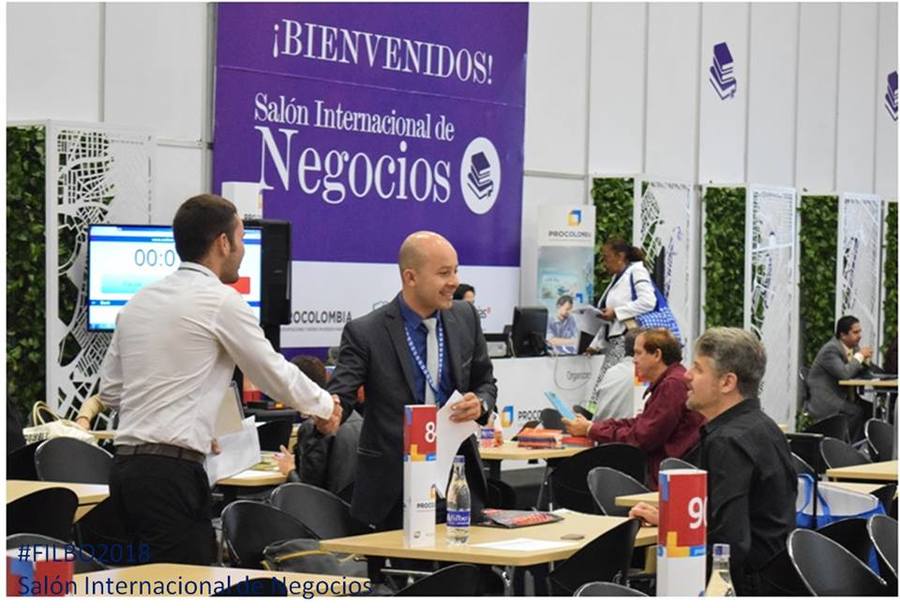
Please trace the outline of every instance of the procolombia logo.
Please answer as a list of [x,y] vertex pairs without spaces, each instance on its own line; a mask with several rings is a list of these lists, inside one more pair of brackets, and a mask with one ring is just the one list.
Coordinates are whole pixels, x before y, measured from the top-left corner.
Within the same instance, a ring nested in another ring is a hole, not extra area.
[[352,318],[350,310],[309,310],[297,311],[295,310],[292,315],[292,321],[294,324],[309,325],[342,325],[348,323]]

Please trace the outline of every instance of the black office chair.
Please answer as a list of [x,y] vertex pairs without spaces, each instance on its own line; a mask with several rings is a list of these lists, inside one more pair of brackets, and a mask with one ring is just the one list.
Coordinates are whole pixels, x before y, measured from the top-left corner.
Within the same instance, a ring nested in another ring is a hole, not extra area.
[[597,467],[588,472],[587,483],[590,492],[601,514],[609,516],[627,516],[631,508],[618,506],[615,503],[616,497],[625,495],[638,494],[650,492],[648,488],[627,474],[608,467]]
[[647,595],[636,589],[610,582],[591,582],[583,585],[575,592],[574,596],[577,597],[583,596],[588,597],[647,597]]
[[585,513],[598,513],[598,508],[588,488],[587,481],[588,472],[597,467],[606,467],[621,471],[640,481],[646,477],[646,456],[640,449],[629,445],[617,443],[609,443],[580,452],[560,462],[548,475],[553,507],[563,507]]
[[590,542],[552,570],[548,576],[551,594],[561,596],[571,596],[586,583],[595,582],[627,582],[628,571],[631,561],[636,535],[641,525],[638,519],[629,519],[616,526]]
[[[120,516],[111,499],[107,498],[95,506],[78,520],[75,525],[76,539],[80,546],[90,545],[95,547],[104,545],[110,547],[115,545],[126,547],[131,541],[130,537]],[[131,564],[127,563],[129,556],[125,550],[121,555],[114,551],[107,551],[102,555],[108,565],[123,567]],[[117,557],[121,561],[114,561]]]
[[692,464],[678,458],[671,457],[663,460],[660,464],[659,470],[662,471],[677,469],[697,469],[697,467]]
[[812,594],[794,566],[786,546],[766,563],[761,572],[761,578],[766,581],[771,590],[771,596],[791,596],[808,597]]
[[822,434],[810,433],[785,433],[791,452],[798,456],[821,476],[825,471],[825,467],[820,454],[820,447],[821,441],[826,437]]
[[894,427],[890,424],[881,420],[872,418],[865,423],[865,436],[873,462],[890,461],[893,457],[894,435],[895,434]]
[[875,574],[861,561],[834,541],[814,531],[796,528],[788,537],[788,552],[792,564],[810,593],[815,596],[882,596],[887,594],[889,590],[885,582]]
[[274,420],[260,425],[257,430],[261,450],[268,451],[279,452],[281,444],[288,448],[291,437],[293,424],[291,419],[285,419],[281,420]]
[[395,596],[418,597],[465,596],[473,596],[477,595],[481,573],[478,567],[470,564],[456,564],[441,569],[419,580],[396,593]]
[[109,569],[86,550],[77,549],[78,553],[74,555],[66,555],[66,549],[73,550],[72,544],[46,535],[23,533],[16,533],[7,537],[7,550],[16,549],[21,546],[29,546],[54,547],[57,554],[46,556],[54,561],[63,561],[67,559],[73,562],[74,573],[78,574],[95,572]]
[[15,450],[8,454],[6,467],[7,473],[7,479],[16,480],[26,480],[35,481],[39,480],[35,466],[35,452],[42,442],[35,442]]
[[35,451],[35,467],[40,480],[73,483],[108,484],[113,461],[113,457],[103,449],[79,440],[67,437],[60,437],[45,441]]
[[517,495],[514,488],[508,484],[500,480],[494,479],[487,479],[487,490],[486,507],[502,509],[515,509],[517,504]]
[[806,474],[815,476],[816,474],[812,466],[795,453],[791,452],[792,462],[794,470],[797,475]]
[[881,577],[887,582],[890,595],[897,595],[897,587],[898,583],[897,574],[898,570],[897,551],[898,525],[897,520],[883,515],[874,515],[867,523],[867,534],[875,549]]
[[290,515],[271,505],[255,501],[239,500],[228,504],[222,512],[222,530],[226,545],[237,566],[249,568],[260,568],[263,557],[263,550],[275,541],[316,537],[303,524]]
[[329,539],[350,536],[361,532],[350,515],[350,505],[326,490],[312,485],[297,482],[283,484],[273,490],[270,499],[271,504],[294,518],[319,539]]
[[23,496],[7,504],[7,535],[22,533],[38,534],[67,541],[72,541],[72,529],[75,513],[78,507],[78,496],[67,488],[55,487],[41,490]]
[[837,414],[822,419],[806,428],[804,432],[810,434],[819,434],[846,442],[850,441],[847,419],[843,415]]
[[851,518],[831,523],[816,530],[822,535],[836,542],[864,563],[867,563],[872,546],[867,533],[866,527],[867,521],[861,518]]
[[260,597],[287,597],[287,589],[286,585],[273,576],[243,580],[233,585],[214,594],[216,596],[249,597],[253,596]]
[[822,440],[820,447],[820,452],[822,460],[826,468],[834,468],[851,466],[863,464],[867,464],[871,462],[868,458],[856,450],[850,445],[842,441],[829,437],[827,437]]
[[540,418],[540,422],[544,429],[561,430],[565,431],[565,427],[562,421],[563,418],[560,412],[554,408],[546,408],[541,411]]

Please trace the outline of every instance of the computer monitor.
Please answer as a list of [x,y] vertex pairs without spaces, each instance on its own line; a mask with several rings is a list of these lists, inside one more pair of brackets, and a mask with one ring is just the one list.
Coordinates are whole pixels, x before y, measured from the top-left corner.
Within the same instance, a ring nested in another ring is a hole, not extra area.
[[[180,260],[175,249],[172,228],[168,226],[99,224],[89,226],[87,243],[88,303],[87,327],[89,331],[114,331],[117,312],[143,287],[164,277],[178,268]],[[249,228],[244,231],[245,254],[239,272],[239,280],[231,286],[245,298],[259,320],[261,304],[261,272],[262,238],[260,229]]]
[[543,307],[515,307],[514,312],[512,330],[512,340],[513,356],[518,357],[531,357],[545,355],[547,350],[546,343],[546,336],[548,317],[548,310]]

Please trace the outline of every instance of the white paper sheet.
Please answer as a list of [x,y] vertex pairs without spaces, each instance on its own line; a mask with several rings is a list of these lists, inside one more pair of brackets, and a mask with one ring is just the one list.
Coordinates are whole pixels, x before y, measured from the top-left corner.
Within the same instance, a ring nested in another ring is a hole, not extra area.
[[244,418],[237,392],[236,386],[233,381],[226,390],[217,412],[217,416],[213,430],[213,435],[217,438],[241,431]]
[[578,543],[567,541],[551,541],[538,539],[520,538],[516,538],[508,540],[469,545],[472,547],[508,551],[525,552],[549,550],[572,546]]
[[243,419],[241,431],[219,437],[218,442],[222,452],[218,455],[208,454],[206,460],[206,469],[211,485],[220,480],[232,476],[257,464],[262,460],[259,443],[258,433],[255,422],[255,416]]
[[607,321],[599,317],[600,310],[592,306],[584,306],[573,310],[572,313],[579,331],[593,335],[596,335],[600,329]]
[[457,402],[462,400],[463,396],[458,391],[454,391],[443,407],[438,410],[436,425],[437,451],[437,465],[435,486],[439,494],[443,497],[447,487],[454,457],[463,441],[473,434],[478,434],[480,426],[474,421],[458,423],[449,419],[452,412],[451,406]]

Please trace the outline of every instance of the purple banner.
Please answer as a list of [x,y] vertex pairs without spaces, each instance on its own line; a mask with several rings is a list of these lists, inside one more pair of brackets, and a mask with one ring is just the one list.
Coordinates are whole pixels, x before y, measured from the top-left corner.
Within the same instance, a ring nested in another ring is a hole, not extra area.
[[527,22],[526,4],[219,4],[215,115],[214,188],[220,192],[224,181],[259,185],[266,217],[293,221],[293,260],[394,263],[401,241],[414,230],[429,229],[443,233],[458,249],[461,265],[519,266]]

